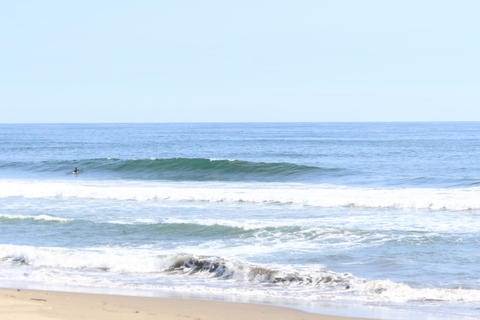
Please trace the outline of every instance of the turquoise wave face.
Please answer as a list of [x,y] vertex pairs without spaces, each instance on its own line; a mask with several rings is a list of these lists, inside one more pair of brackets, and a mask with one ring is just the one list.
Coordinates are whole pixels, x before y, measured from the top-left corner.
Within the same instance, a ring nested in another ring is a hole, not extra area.
[[[338,185],[384,187],[466,187],[478,185],[480,166],[477,160],[480,156],[480,146],[478,142],[479,123],[453,123],[318,123],[196,124],[112,124],[0,125],[0,178],[34,178],[45,179],[70,178],[73,167],[79,167],[81,171],[80,177],[88,179],[136,179],[188,181],[283,181],[314,182]],[[242,160],[238,161],[219,160],[211,162],[209,158]]]
[[106,158],[58,161],[22,162],[8,162],[0,163],[0,170],[19,170],[38,174],[47,173],[52,177],[59,177],[71,174],[73,168],[79,168],[82,177],[91,178],[113,178],[143,180],[203,181],[304,181],[321,178],[322,176],[346,174],[341,168],[326,168],[282,162],[272,163],[217,159],[193,158],[145,159],[133,159],[129,160]]
[[[77,239],[91,234],[88,240],[81,245],[100,246],[107,244],[117,246],[130,245],[134,244],[139,246],[162,242],[169,243],[182,243],[186,244],[193,241],[222,241],[235,243],[242,242],[256,243],[257,246],[269,246],[279,238],[292,244],[305,241],[315,244],[315,248],[309,249],[313,251],[325,246],[338,245],[344,244],[350,240],[354,240],[356,245],[367,245],[372,241],[380,241],[384,243],[393,243],[407,246],[428,243],[432,246],[451,243],[458,244],[458,240],[451,234],[442,234],[435,232],[401,230],[393,234],[369,230],[361,230],[338,227],[320,226],[311,227],[306,225],[282,226],[267,226],[249,227],[224,225],[221,220],[215,224],[203,224],[196,222],[173,223],[163,222],[148,223],[115,221],[105,222],[96,222],[85,219],[71,219],[60,217],[44,215],[0,215],[0,227],[6,232],[12,234],[24,232],[25,227],[35,234],[37,244],[47,247],[54,246],[66,246],[71,245],[71,238]],[[479,235],[464,235],[464,242],[479,240]],[[17,245],[26,245],[20,238],[10,242]],[[5,236],[0,235],[0,240],[6,241]],[[67,233],[70,238],[64,237]]]

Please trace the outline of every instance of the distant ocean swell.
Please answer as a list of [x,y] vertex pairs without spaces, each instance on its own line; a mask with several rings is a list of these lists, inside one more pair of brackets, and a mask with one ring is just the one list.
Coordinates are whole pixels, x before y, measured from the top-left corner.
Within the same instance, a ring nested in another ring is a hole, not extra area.
[[480,291],[472,289],[450,288],[415,288],[408,285],[387,280],[370,280],[358,278],[349,273],[340,273],[327,270],[321,266],[312,266],[307,270],[298,271],[288,266],[255,264],[220,257],[200,256],[183,253],[164,255],[151,252],[125,251],[125,249],[107,248],[70,249],[64,248],[0,245],[0,264],[33,268],[31,272],[45,268],[56,270],[55,274],[72,271],[111,273],[156,275],[166,277],[178,275],[195,277],[197,279],[215,279],[219,281],[233,281],[238,285],[249,285],[249,290],[254,289],[251,285],[279,289],[285,294],[302,294],[303,298],[344,300],[397,302],[420,301],[480,302]]
[[281,162],[277,163],[255,162],[221,159],[190,158],[150,159],[133,159],[129,160],[108,158],[60,161],[20,162],[6,162],[0,163],[0,170],[20,170],[24,172],[39,173],[50,173],[50,177],[59,177],[67,175],[76,167],[80,168],[83,177],[98,178],[116,178],[142,180],[205,181],[285,181],[310,179],[326,175],[345,174],[344,170],[340,168],[325,168]]
[[266,204],[292,204],[319,207],[353,207],[376,208],[402,208],[436,210],[480,210],[480,187],[460,188],[370,188],[308,184],[244,183],[173,183],[147,182],[139,183],[96,181],[56,181],[0,180],[0,198],[13,197],[38,198],[78,198],[112,200],[157,201],[192,201],[237,203],[242,202]]

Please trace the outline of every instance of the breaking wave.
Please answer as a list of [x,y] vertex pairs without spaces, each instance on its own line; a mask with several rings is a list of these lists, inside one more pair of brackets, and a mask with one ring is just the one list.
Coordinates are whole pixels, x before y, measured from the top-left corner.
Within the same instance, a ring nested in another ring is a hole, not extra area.
[[113,178],[143,180],[199,181],[300,181],[335,174],[345,174],[341,168],[325,168],[281,162],[276,163],[256,162],[222,159],[191,158],[149,159],[133,159],[129,160],[110,158],[100,158],[96,159],[57,161],[23,162],[6,162],[0,163],[0,169],[20,170],[24,172],[35,173],[48,173],[52,176],[60,177],[70,174],[74,167],[80,168],[82,177],[90,177]]
[[138,183],[118,182],[112,183],[95,181],[89,182],[82,182],[7,180],[0,180],[0,198],[11,197],[42,198],[79,198],[109,200],[160,201],[194,201],[211,202],[277,204],[291,204],[318,207],[353,207],[376,208],[403,208],[429,210],[480,210],[480,187],[464,188],[366,188],[307,184],[211,183],[207,185],[203,183]]
[[157,280],[156,289],[162,289],[164,281],[170,277],[183,277],[213,281],[233,282],[235,287],[244,286],[250,290],[263,290],[268,295],[271,290],[276,288],[276,294],[289,295],[302,294],[304,298],[356,301],[371,301],[394,302],[421,301],[480,302],[480,290],[455,288],[416,288],[409,285],[388,280],[372,280],[359,278],[349,273],[334,272],[318,265],[308,268],[296,269],[296,265],[274,265],[256,264],[219,257],[184,254],[163,255],[148,251],[129,251],[125,249],[103,248],[69,249],[63,248],[0,245],[0,263],[16,267],[21,266],[34,268],[57,270],[53,273],[56,277],[63,271],[73,270],[94,272],[131,274],[153,276]]
[[52,221],[55,222],[66,222],[74,220],[72,219],[59,217],[48,215],[43,214],[41,215],[18,215],[4,214],[0,214],[0,222],[5,221],[9,221],[14,220],[12,221],[21,220],[19,221],[26,220],[30,220],[44,222],[48,222]]

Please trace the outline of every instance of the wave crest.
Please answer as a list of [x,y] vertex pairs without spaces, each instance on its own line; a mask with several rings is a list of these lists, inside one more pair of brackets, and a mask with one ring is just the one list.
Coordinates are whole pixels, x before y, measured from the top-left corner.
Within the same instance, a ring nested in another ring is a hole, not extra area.
[[42,222],[66,222],[73,221],[73,219],[65,218],[54,216],[44,214],[38,215],[18,215],[4,214],[0,214],[0,223],[3,219],[4,221],[17,220],[32,220]]
[[260,184],[254,183],[230,184],[211,183],[207,185],[199,183],[195,184],[146,182],[137,184],[125,182],[112,183],[95,181],[91,182],[74,181],[76,182],[12,180],[0,180],[0,198],[10,197],[47,198],[57,197],[64,198],[80,198],[108,200],[165,201],[192,201],[236,203],[240,202],[267,204],[292,204],[319,207],[345,207],[414,209],[435,210],[480,210],[480,188],[476,187],[472,188],[439,189],[427,188],[367,188],[305,184]]
[[336,168],[325,168],[281,162],[275,163],[242,161],[238,160],[197,158],[137,159],[98,158],[94,159],[59,161],[25,162],[12,162],[0,163],[0,169],[11,169],[31,172],[50,173],[54,176],[62,176],[70,173],[74,167],[80,168],[82,175],[91,177],[114,178],[145,180],[199,181],[288,181],[303,180],[321,176],[341,173],[342,169]]

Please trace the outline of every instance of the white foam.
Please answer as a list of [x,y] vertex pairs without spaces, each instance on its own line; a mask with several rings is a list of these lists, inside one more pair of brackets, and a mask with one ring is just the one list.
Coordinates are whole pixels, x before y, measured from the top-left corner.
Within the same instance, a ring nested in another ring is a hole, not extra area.
[[0,214],[0,218],[13,219],[19,219],[23,220],[28,219],[44,221],[49,221],[66,222],[74,220],[72,219],[71,219],[59,217],[47,215],[41,214],[43,215],[18,215],[4,214]]
[[227,161],[232,162],[239,161],[235,159],[223,158],[209,158],[210,163],[211,162],[220,161]]
[[452,288],[414,288],[402,283],[398,283],[388,280],[374,280],[372,281],[356,279],[352,290],[358,295],[364,297],[365,300],[378,301],[399,302],[399,303],[411,301],[445,301],[468,302],[480,302],[480,290]]
[[350,206],[370,208],[400,208],[442,210],[480,210],[480,187],[445,189],[421,188],[368,188],[306,184],[208,183],[184,183],[140,182],[142,183],[115,181],[117,182],[48,181],[0,180],[0,197],[49,198],[53,197],[148,201],[194,201],[217,202],[237,202],[291,204],[296,204],[319,207],[346,207]]
[[0,260],[16,262],[20,262],[35,267],[59,268],[80,269],[78,270],[88,269],[109,270],[113,272],[137,272],[141,273],[156,272],[168,266],[168,262],[157,258],[155,254],[149,250],[137,250],[102,248],[87,248],[79,249],[48,247],[41,247],[10,245],[0,245]]
[[[76,285],[89,286],[115,286],[123,288],[133,288],[189,292],[192,287],[196,287],[196,292],[210,293],[223,291],[242,296],[248,295],[306,299],[312,301],[327,300],[381,302],[434,301],[463,302],[480,302],[480,290],[468,289],[433,288],[415,288],[408,285],[387,280],[370,280],[358,278],[348,273],[342,273],[325,270],[323,266],[315,265],[309,266],[262,264],[254,264],[239,260],[181,254],[162,255],[152,250],[114,248],[80,248],[76,249],[6,245],[0,245],[0,266],[9,272],[0,272],[0,282],[13,278],[40,281],[47,283],[58,283],[64,281],[66,285],[71,284],[73,277],[79,281]],[[19,269],[18,274],[14,272],[15,268]],[[178,266],[171,270],[172,265]],[[193,263],[187,262],[193,258]]]

